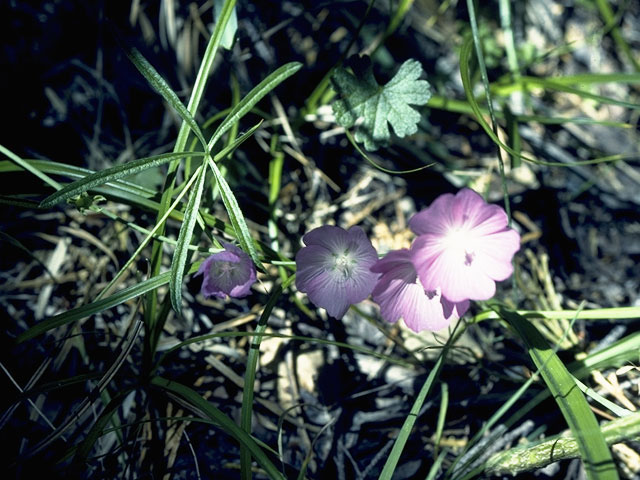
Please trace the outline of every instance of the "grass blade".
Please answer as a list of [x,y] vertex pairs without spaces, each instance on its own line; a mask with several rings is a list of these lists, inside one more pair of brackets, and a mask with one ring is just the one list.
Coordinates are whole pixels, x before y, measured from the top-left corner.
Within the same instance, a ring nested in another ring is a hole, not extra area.
[[[291,275],[279,286],[275,290],[271,295],[260,317],[255,332],[257,336],[253,337],[247,358],[244,380],[244,386],[242,398],[241,421],[241,427],[247,434],[251,433],[252,410],[254,394],[254,388],[257,365],[261,340],[267,325],[268,320],[274,307],[284,290],[292,284],[296,275]],[[251,454],[248,448],[243,447],[241,450],[241,479],[251,479]]]
[[[47,331],[82,319],[108,309],[156,289],[168,283],[170,276],[170,272],[165,272],[156,276],[122,290],[106,298],[73,309],[55,316],[46,319],[19,335],[16,340],[19,343],[33,338]],[[187,273],[196,273],[199,263],[191,266]]]
[[420,411],[438,376],[448,352],[452,345],[454,340],[458,338],[454,329],[427,378],[420,391],[400,431],[392,449],[380,475],[378,480],[390,480],[395,470],[403,450]]
[[181,315],[182,287],[182,282],[185,266],[188,259],[189,252],[188,248],[190,244],[201,200],[206,174],[206,168],[202,164],[193,175],[197,175],[196,185],[191,191],[187,206],[185,210],[184,217],[179,234],[171,265],[169,286],[171,302],[175,311]]
[[147,169],[159,166],[174,160],[177,160],[186,156],[196,156],[201,157],[205,154],[201,152],[179,152],[175,153],[167,153],[139,159],[119,165],[97,172],[91,174],[66,186],[43,200],[40,204],[40,208],[49,208],[59,203],[97,186],[128,176],[136,174]]
[[609,449],[594,415],[585,398],[565,366],[533,325],[514,311],[499,306],[498,314],[514,328],[525,343],[532,359],[557,403],[578,444],[578,449],[583,462],[588,479],[618,479],[617,473]]
[[[207,80],[210,74],[217,51],[237,0],[226,0],[216,22],[215,27],[204,54],[187,108],[190,115],[195,116],[205,88]],[[173,190],[175,182],[175,175],[178,168],[178,162],[171,162],[168,168],[167,175],[157,213],[157,219],[161,218],[170,206],[173,195]],[[145,310],[145,320],[150,330],[155,330],[155,322],[157,302],[157,292],[152,292],[147,298]],[[162,244],[154,241],[151,258],[151,277],[157,276],[160,272],[163,257]],[[185,151],[187,145],[190,127],[187,121],[183,120],[173,152]],[[160,235],[164,235],[164,225],[158,230]],[[204,147],[207,143],[198,138]]]
[[[527,471],[535,470],[562,459],[575,458],[579,457],[579,445],[575,436],[554,436],[530,445],[516,447],[492,456],[487,462],[484,473],[491,476],[509,474],[514,476]],[[640,412],[610,421],[603,425],[602,432],[606,442],[611,445],[640,436]]]
[[[197,178],[196,186],[192,191],[185,212],[172,260],[170,284],[170,296],[173,308],[177,313],[181,313],[182,284],[184,269],[188,259],[190,245],[193,232],[198,215],[206,176],[206,168],[203,163],[194,174]],[[252,135],[262,122],[260,122],[217,154],[213,161],[210,156],[205,157],[215,166],[215,160],[222,158],[230,153]],[[237,202],[227,184],[227,188],[232,198],[230,205],[237,207],[238,212]],[[253,250],[256,259],[258,257],[253,243],[251,239],[248,244]],[[171,206],[160,219],[164,219],[170,212]],[[241,221],[244,222],[244,218],[240,212]],[[245,222],[245,226],[248,236],[248,229]],[[223,195],[223,202],[226,197]],[[222,177],[222,182],[226,183]],[[233,219],[230,215],[233,225]]]
[[222,175],[215,161],[208,156],[208,162],[220,191],[220,194],[236,236],[243,250],[249,254],[255,264],[259,266],[260,262],[257,251],[245,220],[244,216],[241,211],[236,199],[228,184]]
[[235,106],[224,120],[215,131],[210,140],[207,147],[210,152],[221,137],[225,133],[238,121],[245,115],[267,94],[279,85],[283,81],[298,71],[303,65],[298,62],[290,62],[280,67],[269,75],[255,87]]
[[[566,164],[557,162],[548,162],[535,159],[521,154],[500,140],[491,127],[484,119],[484,114],[473,94],[473,88],[470,71],[469,64],[472,57],[473,45],[473,38],[468,38],[464,43],[460,52],[460,70],[461,78],[470,108],[473,112],[475,119],[494,143],[511,155],[520,158],[525,161],[541,165],[566,167]],[[575,161],[572,165],[582,165],[600,163],[611,161],[620,158],[616,157],[606,157],[583,161]],[[564,90],[573,90],[574,94],[583,92],[569,87],[564,88],[563,83],[555,80],[549,83],[549,87]],[[521,83],[527,82],[529,77],[522,77]],[[615,102],[620,105],[620,102],[609,99],[609,103]],[[437,108],[443,108],[439,102]],[[533,79],[532,81],[538,82],[540,79]],[[627,107],[627,102],[623,102]],[[604,97],[595,96],[600,98]]]
[[188,406],[201,412],[215,422],[227,433],[235,438],[241,445],[249,450],[258,463],[272,479],[285,479],[281,473],[269,459],[262,449],[260,448],[252,437],[234,423],[234,421],[216,407],[203,398],[196,392],[187,386],[159,377],[155,377],[151,380],[151,384],[175,395],[186,402]]
[[7,156],[14,164],[27,171],[39,178],[44,182],[52,187],[57,190],[61,188],[60,184],[51,178],[35,166],[29,162],[24,160],[20,157],[11,151],[4,147],[5,146],[0,145],[0,152]]
[[183,121],[195,135],[201,143],[204,149],[206,142],[198,125],[190,112],[184,105],[176,94],[164,79],[146,59],[142,55],[137,49],[132,47],[128,48],[124,47],[125,51],[128,57],[149,83],[174,109],[179,114]]

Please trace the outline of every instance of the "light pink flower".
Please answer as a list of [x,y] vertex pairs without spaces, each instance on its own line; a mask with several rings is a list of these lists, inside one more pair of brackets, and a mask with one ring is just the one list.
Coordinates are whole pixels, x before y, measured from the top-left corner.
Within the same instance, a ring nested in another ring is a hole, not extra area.
[[240,298],[248,295],[252,284],[256,281],[256,269],[251,259],[246,253],[236,246],[222,242],[225,250],[210,256],[201,264],[196,275],[204,275],[201,292],[204,297],[214,296],[220,298],[233,297]]
[[459,191],[456,195],[450,194],[441,195],[426,209],[413,216],[409,224],[411,229],[418,235],[411,249],[413,261],[422,284],[427,292],[440,288],[441,295],[454,303],[469,299],[474,300],[487,300],[495,294],[495,282],[505,280],[513,273],[512,257],[519,249],[519,233],[507,227],[507,215],[501,207],[487,204],[480,195],[466,188]]
[[337,226],[322,226],[311,231],[304,235],[303,240],[306,246],[299,250],[296,256],[296,285],[299,291],[306,293],[311,301],[318,307],[324,308],[330,316],[340,319],[351,305],[360,302],[370,295],[378,276],[369,270],[377,260],[377,253],[361,227],[352,227],[347,231]]
[[445,328],[453,321],[457,320],[465,313],[469,306],[468,300],[456,303],[450,301],[443,297],[437,289],[425,291],[417,277],[416,270],[411,260],[411,253],[408,249],[389,252],[384,258],[380,260],[370,269],[374,272],[382,274],[377,283],[372,293],[373,300],[380,305],[381,316],[388,322],[394,323],[403,317],[405,323],[412,331],[419,332],[423,330],[436,331]]

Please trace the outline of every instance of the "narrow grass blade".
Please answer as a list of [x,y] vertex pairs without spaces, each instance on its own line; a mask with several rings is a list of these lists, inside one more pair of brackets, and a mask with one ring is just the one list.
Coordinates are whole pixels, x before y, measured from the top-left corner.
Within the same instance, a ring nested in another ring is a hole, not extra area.
[[197,175],[196,186],[192,189],[184,215],[184,219],[182,223],[172,261],[170,273],[170,281],[169,285],[171,302],[175,311],[181,315],[182,289],[182,283],[185,266],[188,260],[189,248],[201,200],[206,174],[206,168],[202,164],[193,175]]
[[427,378],[420,391],[400,431],[392,449],[380,475],[378,480],[390,480],[396,468],[403,450],[420,411],[438,376],[454,339],[458,338],[454,329]]
[[579,389],[565,366],[549,346],[544,338],[532,324],[515,312],[499,307],[498,314],[514,328],[525,343],[531,357],[549,389],[554,397],[578,444],[578,448],[589,479],[614,479],[618,478],[611,454],[593,413],[584,396]]
[[148,232],[144,240],[140,244],[124,265],[95,299],[100,299],[114,286],[145,247],[153,238],[155,233],[159,230],[171,213],[177,206],[183,197],[187,192],[193,183],[198,178],[194,174],[177,197],[170,207],[158,221],[152,230]]
[[[214,60],[219,46],[236,3],[236,0],[226,0],[218,17],[215,27],[204,54],[192,91],[187,108],[191,115],[195,116],[206,86],[207,80],[212,70]],[[161,218],[169,207],[173,196],[173,190],[175,182],[175,175],[178,168],[178,161],[169,163],[167,175],[159,205],[157,218]],[[159,274],[162,265],[163,257],[162,244],[154,241],[151,258],[151,277]],[[156,315],[157,299],[157,292],[152,292],[147,298],[145,310],[145,321],[152,330]],[[183,120],[174,148],[174,152],[185,151],[187,144],[190,130],[189,123]],[[164,224],[157,233],[164,234]]]
[[[472,31],[473,42],[475,47],[478,64],[484,88],[487,105],[491,122],[491,127],[495,136],[498,136],[498,126],[493,106],[489,84],[487,71],[482,48],[482,42],[480,38],[479,29],[477,23],[475,8],[473,0],[467,0],[470,23]],[[498,148],[497,157],[503,194],[503,199],[508,220],[510,226],[511,224],[511,217],[510,204],[506,180],[504,165],[500,148]]]
[[[549,464],[564,459],[580,457],[579,444],[575,436],[553,436],[541,442],[530,445],[516,447],[492,456],[487,462],[484,473],[488,475],[514,475],[541,468]],[[602,433],[607,444],[612,445],[627,440],[631,440],[640,436],[640,412],[610,421],[602,426]]]
[[623,101],[600,95],[594,94],[590,92],[566,85],[565,82],[556,81],[556,79],[536,78],[538,77],[523,76],[520,80],[524,85],[542,87],[549,90],[554,90],[577,95],[583,98],[594,100],[600,103],[615,105],[635,110],[640,109],[640,105],[636,103]]
[[153,377],[150,384],[175,395],[185,401],[187,405],[196,410],[201,412],[215,422],[227,433],[236,439],[241,445],[249,450],[258,463],[265,471],[270,478],[275,479],[285,479],[281,473],[269,459],[253,438],[243,430],[235,424],[233,420],[216,407],[203,398],[196,392],[187,386],[159,377]]
[[43,200],[40,204],[40,208],[49,208],[60,202],[64,201],[90,189],[121,178],[139,173],[147,169],[159,166],[164,164],[187,156],[198,157],[204,156],[203,152],[178,152],[176,153],[167,153],[139,159],[119,165],[88,175],[81,179],[67,185]]
[[[460,70],[461,78],[468,102],[478,123],[495,144],[513,156],[517,156],[523,160],[536,164],[550,166],[559,166],[566,167],[567,165],[562,163],[541,161],[521,154],[501,141],[490,126],[484,119],[484,114],[473,94],[473,88],[470,71],[469,64],[472,57],[473,47],[473,38],[468,38],[463,44],[460,53]],[[610,156],[596,159],[584,161],[576,161],[573,165],[580,165],[600,163],[614,160]],[[561,88],[562,82],[555,82],[557,87]],[[523,76],[522,83],[527,79]]]
[[216,130],[209,141],[207,148],[210,152],[221,137],[225,133],[237,122],[245,115],[267,94],[271,91],[283,81],[298,71],[303,65],[298,62],[291,62],[280,67],[269,75],[246,95],[232,110]]
[[345,133],[349,141],[359,154],[368,162],[375,168],[389,174],[394,175],[401,175],[413,173],[417,172],[435,165],[435,163],[428,164],[423,166],[412,169],[404,170],[391,170],[381,166],[374,162],[359,146],[355,140],[353,136],[349,131],[345,129]]
[[57,190],[61,188],[60,184],[41,171],[41,170],[29,162],[24,160],[20,157],[11,151],[4,147],[5,146],[0,145],[0,152],[7,156],[14,164],[27,171],[39,178],[44,182],[52,187]]
[[136,48],[125,48],[125,52],[128,57],[149,83],[174,109],[180,116],[185,124],[190,128],[201,143],[204,149],[206,142],[198,125],[190,112],[184,105],[176,94],[164,79]]
[[[108,309],[156,289],[168,283],[170,276],[170,272],[165,272],[161,274],[122,290],[106,298],[73,309],[42,321],[28,330],[19,335],[16,340],[18,343],[26,341],[50,330],[82,319]],[[196,273],[199,263],[191,266],[187,273]]]
[[215,162],[208,156],[208,164],[213,173],[216,182],[220,190],[220,194],[236,236],[243,250],[248,253],[256,265],[260,266],[260,260],[252,238],[249,231],[247,224],[234,195]]
[[129,388],[117,393],[115,397],[110,401],[98,417],[92,426],[87,435],[79,445],[75,453],[73,460],[74,464],[80,469],[85,462],[95,443],[102,434],[105,428],[110,421],[112,417],[125,399],[134,389]]
[[[251,344],[247,358],[242,399],[241,420],[241,427],[247,434],[251,433],[252,410],[254,394],[254,387],[261,340],[267,325],[268,320],[277,301],[281,295],[294,281],[296,275],[292,275],[273,291],[261,315],[255,330],[256,336],[252,339]],[[248,448],[242,446],[241,451],[241,478],[246,480],[251,478],[251,454]]]
[[[640,83],[640,73],[627,73],[619,72],[617,73],[584,73],[551,78],[541,77],[542,78],[552,79],[554,83],[567,86],[576,85],[583,85],[609,83],[634,84]],[[512,92],[521,90],[524,85],[515,83],[510,79],[505,79],[493,84],[491,88],[494,93],[502,95],[507,95]],[[539,77],[523,77],[525,82],[530,79]]]

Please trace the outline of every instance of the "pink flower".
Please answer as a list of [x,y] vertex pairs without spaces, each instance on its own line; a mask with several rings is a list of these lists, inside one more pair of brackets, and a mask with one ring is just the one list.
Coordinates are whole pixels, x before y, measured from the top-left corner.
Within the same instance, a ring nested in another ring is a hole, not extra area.
[[394,323],[403,317],[405,323],[412,331],[419,332],[423,330],[435,331],[445,328],[453,321],[457,320],[465,313],[469,306],[468,300],[456,303],[449,301],[441,295],[438,289],[426,291],[418,280],[416,270],[411,260],[411,252],[406,249],[390,252],[372,267],[372,272],[382,273],[372,293],[373,300],[380,305],[381,316],[388,322]]
[[256,280],[256,269],[250,257],[238,247],[222,242],[225,250],[210,256],[201,264],[196,275],[204,275],[201,292],[204,297],[214,296],[220,298],[234,297],[239,298],[249,295],[251,286]]
[[511,263],[513,255],[519,250],[519,233],[507,227],[507,215],[501,207],[485,203],[481,196],[472,190],[464,188],[456,194],[445,194],[438,197],[430,207],[414,215],[409,224],[411,229],[418,235],[411,249],[413,262],[421,283],[427,291],[440,290],[442,296],[452,302],[460,302],[464,300],[487,300],[495,294],[495,282],[504,280],[512,274],[513,268]]
[[377,253],[362,229],[358,227],[352,227],[347,231],[337,226],[322,226],[307,233],[303,238],[305,245],[296,255],[296,285],[299,291],[306,293],[311,301],[318,307],[325,308],[331,317],[340,318],[345,314],[350,305],[360,302],[370,295],[378,275],[370,271],[370,267],[377,261]]

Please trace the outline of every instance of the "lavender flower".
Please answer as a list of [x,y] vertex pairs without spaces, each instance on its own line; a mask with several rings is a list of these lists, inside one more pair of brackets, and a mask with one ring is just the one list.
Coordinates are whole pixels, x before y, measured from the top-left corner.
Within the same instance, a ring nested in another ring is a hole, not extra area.
[[236,246],[222,242],[225,250],[210,256],[200,266],[196,275],[204,275],[201,292],[204,297],[214,296],[220,298],[234,297],[239,298],[246,296],[250,293],[250,287],[256,280],[256,269],[251,259],[246,253]]
[[435,331],[445,328],[453,321],[457,320],[465,313],[469,306],[468,300],[456,303],[449,301],[440,294],[439,289],[429,291],[425,290],[418,279],[416,270],[411,260],[411,252],[405,249],[390,252],[370,269],[374,272],[382,274],[377,283],[372,293],[373,300],[380,305],[381,316],[388,322],[394,323],[403,317],[405,323],[412,331],[419,332],[423,330]]
[[507,227],[507,215],[500,206],[486,204],[480,195],[469,189],[463,189],[456,194],[446,194],[439,196],[430,207],[416,214],[409,222],[410,228],[418,235],[411,249],[413,263],[423,287],[428,291],[440,289],[442,296],[452,302],[460,302],[464,300],[487,300],[495,294],[495,281],[505,280],[513,273],[511,261],[513,256],[519,249],[519,233]]
[[296,285],[299,291],[306,293],[311,301],[318,307],[325,308],[331,317],[340,318],[345,314],[350,305],[360,302],[370,295],[377,279],[378,275],[370,271],[370,267],[377,261],[376,251],[360,227],[352,227],[347,231],[337,226],[322,226],[307,233],[302,239],[306,246],[299,250],[296,256]]

